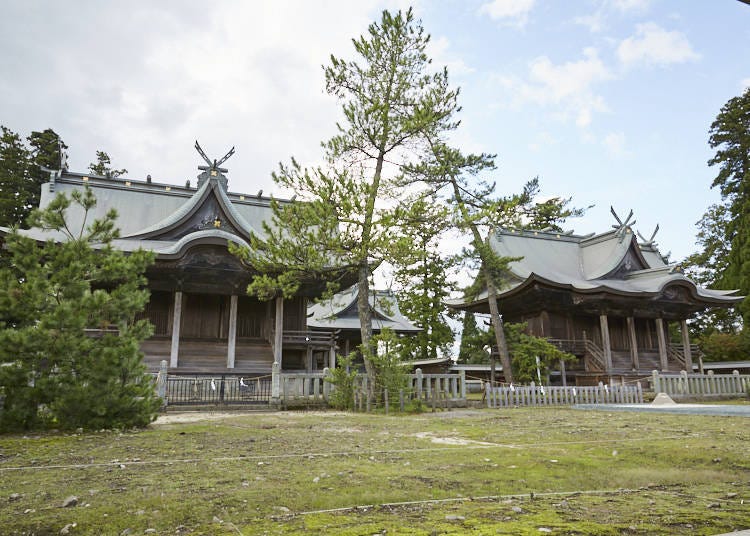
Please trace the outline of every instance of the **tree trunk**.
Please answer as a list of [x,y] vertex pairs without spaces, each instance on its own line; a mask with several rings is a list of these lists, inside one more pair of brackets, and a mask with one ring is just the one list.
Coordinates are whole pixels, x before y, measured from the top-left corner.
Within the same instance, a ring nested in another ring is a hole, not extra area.
[[513,374],[511,366],[511,362],[508,350],[503,327],[503,320],[500,315],[497,305],[497,291],[494,283],[491,279],[488,274],[484,274],[488,292],[488,302],[491,318],[492,325],[494,329],[497,347],[503,367],[503,373],[505,381],[509,383],[513,383]]
[[373,347],[372,340],[372,313],[369,304],[369,279],[370,271],[366,259],[359,267],[358,280],[358,297],[357,304],[361,335],[361,350],[368,380],[368,395],[372,398],[375,389],[376,373],[371,357],[378,351]]

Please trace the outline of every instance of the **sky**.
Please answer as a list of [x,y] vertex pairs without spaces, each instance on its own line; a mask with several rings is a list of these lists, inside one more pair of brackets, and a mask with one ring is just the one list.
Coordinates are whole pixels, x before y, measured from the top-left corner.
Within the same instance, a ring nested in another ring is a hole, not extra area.
[[[614,223],[610,206],[623,218],[632,208],[637,229],[648,238],[658,222],[661,228],[655,240],[677,262],[695,250],[696,222],[719,194],[709,187],[717,170],[709,167],[708,128],[724,103],[750,85],[750,6],[735,0],[442,0],[411,3],[432,39],[429,51],[436,65],[447,65],[452,84],[461,87],[461,125],[452,140],[466,151],[497,153],[498,169],[491,175],[501,193],[518,192],[527,180],[539,176],[543,197],[572,197],[576,206],[592,206],[583,217],[568,223],[577,233],[604,232]],[[108,151],[115,168],[128,168],[130,178],[181,184],[195,179],[202,161],[193,148],[196,138],[211,158],[219,158],[235,145],[236,153],[226,164],[231,191],[274,193],[271,172],[292,157],[304,164],[315,164],[323,158],[320,143],[332,135],[340,113],[338,103],[325,92],[322,66],[333,56],[353,58],[351,39],[362,34],[383,9],[405,9],[411,4],[399,1],[140,1],[125,2],[5,0],[0,21],[0,123],[25,137],[33,130],[55,129],[68,146],[70,171],[85,172],[97,149]]]

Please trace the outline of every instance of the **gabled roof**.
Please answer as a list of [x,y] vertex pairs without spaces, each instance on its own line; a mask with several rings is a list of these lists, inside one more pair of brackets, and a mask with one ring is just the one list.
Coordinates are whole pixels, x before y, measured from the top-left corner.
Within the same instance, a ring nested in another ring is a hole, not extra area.
[[[308,327],[315,329],[338,330],[360,330],[360,324],[357,307],[358,288],[355,286],[335,295],[332,299],[322,302],[311,304],[308,308]],[[389,290],[372,290],[369,299],[370,306],[373,314],[373,330],[377,332],[384,328],[389,328],[398,333],[412,333],[422,331],[400,312],[395,295]]]
[[[509,273],[505,285],[499,289],[498,299],[514,296],[537,284],[565,289],[583,294],[605,293],[625,296],[651,298],[659,296],[672,286],[682,287],[696,300],[711,305],[727,305],[740,301],[744,297],[732,295],[737,291],[717,291],[700,287],[683,274],[680,265],[668,264],[653,243],[639,244],[630,226],[622,226],[616,229],[601,234],[584,236],[541,231],[501,229],[490,237],[490,244],[494,252],[501,257],[520,258],[509,264]],[[458,299],[448,302],[453,306],[462,308],[487,301],[487,294],[485,290],[473,300]]]
[[213,177],[208,180],[193,194],[191,198],[177,210],[160,221],[123,238],[147,240],[163,238],[181,238],[195,231],[214,228],[248,239],[253,234],[260,235],[244,218],[235,208],[217,177]]
[[[180,256],[190,247],[197,244],[227,245],[228,240],[247,247],[250,234],[259,234],[262,224],[271,218],[270,198],[228,192],[222,176],[208,176],[198,189],[155,182],[120,178],[111,178],[64,171],[42,187],[40,208],[46,207],[58,193],[69,193],[88,187],[92,190],[98,203],[87,215],[74,203],[68,210],[66,216],[70,228],[75,229],[103,217],[112,208],[119,214],[115,225],[120,229],[120,238],[112,242],[114,246],[124,251],[133,251],[140,248],[153,251],[161,258],[172,258]],[[37,229],[28,229],[20,232],[38,241],[53,240],[65,240],[65,234]]]

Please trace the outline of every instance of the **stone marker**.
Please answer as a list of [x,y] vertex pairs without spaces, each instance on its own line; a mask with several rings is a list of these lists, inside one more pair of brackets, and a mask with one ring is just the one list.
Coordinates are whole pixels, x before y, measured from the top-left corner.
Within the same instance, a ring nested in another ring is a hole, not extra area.
[[651,404],[659,406],[670,405],[677,405],[666,393],[658,393],[657,395]]

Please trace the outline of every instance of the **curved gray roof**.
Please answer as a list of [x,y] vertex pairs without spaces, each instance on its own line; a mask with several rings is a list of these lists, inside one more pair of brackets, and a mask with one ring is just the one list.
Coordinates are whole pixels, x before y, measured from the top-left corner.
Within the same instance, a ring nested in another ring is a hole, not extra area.
[[[686,287],[695,299],[714,304],[732,304],[744,298],[732,295],[738,291],[722,291],[706,289],[698,286],[682,273],[681,267],[676,264],[666,265],[664,258],[652,244],[640,246],[630,226],[592,236],[569,235],[552,232],[517,230],[501,230],[490,236],[490,246],[499,257],[521,258],[509,264],[510,277],[498,294],[500,299],[517,293],[535,282],[566,288],[581,293],[605,292],[623,295],[651,297],[661,295],[671,284]],[[470,303],[463,299],[449,301],[450,305],[459,307],[486,301],[487,295],[486,290]]]
[[[330,300],[312,304],[308,308],[308,326],[314,329],[339,330],[360,330],[360,323],[357,309],[358,289],[356,285],[337,294]],[[401,313],[395,296],[391,291],[383,290],[372,290],[369,298],[369,302],[373,312],[373,330],[378,331],[384,328],[389,328],[400,333],[411,333],[421,331],[421,328],[417,327]]]

